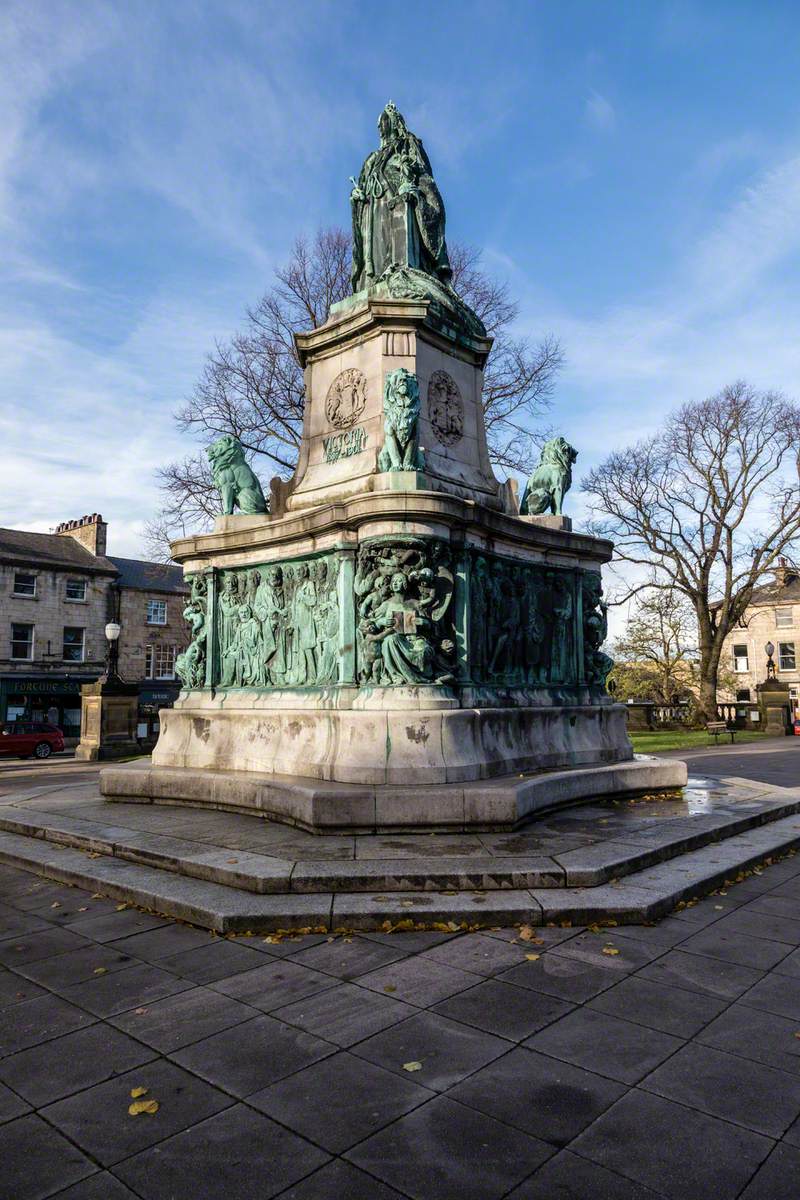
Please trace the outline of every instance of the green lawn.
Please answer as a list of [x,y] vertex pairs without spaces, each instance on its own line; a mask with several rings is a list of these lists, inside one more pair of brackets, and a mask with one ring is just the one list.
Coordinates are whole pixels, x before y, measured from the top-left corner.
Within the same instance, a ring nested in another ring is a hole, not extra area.
[[[634,749],[638,753],[655,753],[659,751],[696,747],[701,748],[715,745],[715,738],[704,730],[673,730],[654,732],[632,732],[630,736]],[[735,735],[735,744],[763,740],[768,736],[762,732],[737,731]],[[719,736],[719,746],[730,745],[730,736],[726,733]]]

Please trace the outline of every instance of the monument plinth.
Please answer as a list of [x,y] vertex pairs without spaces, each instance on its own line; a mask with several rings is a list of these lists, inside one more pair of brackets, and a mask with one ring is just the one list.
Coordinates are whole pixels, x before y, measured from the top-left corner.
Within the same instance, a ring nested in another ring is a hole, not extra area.
[[179,666],[185,688],[173,709],[164,712],[152,768],[105,771],[101,787],[109,798],[130,796],[242,808],[316,829],[463,828],[511,827],[544,806],[601,794],[679,786],[686,780],[684,763],[633,760],[623,705],[614,704],[604,685],[612,662],[601,648],[607,632],[600,571],[613,552],[609,542],[573,532],[560,510],[577,453],[560,437],[548,442],[517,506],[513,487],[499,484],[491,469],[481,401],[482,371],[492,345],[480,321],[453,289],[444,233],[444,208],[423,147],[391,104],[380,117],[381,147],[367,158],[351,195],[354,232],[353,296],[333,307],[325,326],[296,337],[307,397],[298,466],[289,484],[273,484],[271,512],[234,439],[221,439],[210,451],[225,511],[213,532],[182,539],[172,546],[192,588],[186,612],[194,637]]

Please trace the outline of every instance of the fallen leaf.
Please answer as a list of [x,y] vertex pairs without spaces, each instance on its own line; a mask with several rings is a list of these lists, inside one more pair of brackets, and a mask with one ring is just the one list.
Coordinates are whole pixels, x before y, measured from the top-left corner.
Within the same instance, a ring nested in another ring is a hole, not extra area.
[[59,902],[54,902],[49,906],[52,908],[57,908],[61,907],[61,903]]
[[536,953],[526,953],[525,958],[529,961],[536,961],[540,959],[540,954]]
[[714,909],[718,911],[722,911],[725,907],[721,905],[713,905]]
[[132,1089],[130,1093],[132,1099],[136,1099],[148,1093],[148,1088],[139,1086]]
[[107,973],[107,969],[101,966],[94,969],[93,973],[97,975],[101,975],[102,974]]
[[602,949],[602,953],[606,955],[612,956],[619,955],[620,953],[619,949],[613,947],[607,946]]
[[145,1015],[149,1010],[145,1007],[141,1007],[134,1010],[136,1015]]
[[385,985],[383,989],[384,993],[394,993],[397,989],[395,985]]
[[122,911],[128,908],[128,905],[125,903],[121,903],[116,906],[116,911]]
[[536,935],[535,930],[530,925],[523,925],[520,929],[519,934],[520,938],[525,941],[532,941]]
[[418,1061],[411,1061],[403,1064],[403,1069],[408,1072],[414,1072],[422,1069],[422,1063]]
[[84,912],[88,911],[88,906],[83,906],[78,909],[79,912]]
[[226,860],[227,863],[232,864],[238,863],[238,859],[236,858],[230,858]]
[[128,1111],[129,1115],[136,1116],[144,1113],[154,1115],[159,1109],[159,1103],[154,1099],[149,1100],[139,1100],[135,1101],[129,1106]]

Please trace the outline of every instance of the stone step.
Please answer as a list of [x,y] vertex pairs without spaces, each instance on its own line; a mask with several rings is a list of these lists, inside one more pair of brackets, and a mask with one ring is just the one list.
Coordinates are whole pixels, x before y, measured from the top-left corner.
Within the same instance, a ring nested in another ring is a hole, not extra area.
[[0,807],[0,829],[253,893],[427,892],[446,890],[505,890],[595,887],[668,861],[693,850],[729,839],[749,830],[800,812],[800,799],[790,792],[783,798],[754,797],[739,813],[721,811],[685,820],[666,821],[657,828],[556,854],[503,856],[494,855],[394,857],[320,861],[280,857],[280,845],[274,855],[237,850],[73,816],[8,805]]
[[612,919],[621,924],[657,920],[681,901],[701,896],[725,883],[732,886],[736,876],[800,845],[800,815],[794,814],[639,871],[620,881],[592,887],[547,889],[521,888],[474,890],[444,889],[438,892],[276,892],[260,894],[144,865],[19,833],[0,833],[0,862],[224,933],[262,933],[294,929],[329,930],[434,927],[452,924],[472,928],[519,924],[581,924]]

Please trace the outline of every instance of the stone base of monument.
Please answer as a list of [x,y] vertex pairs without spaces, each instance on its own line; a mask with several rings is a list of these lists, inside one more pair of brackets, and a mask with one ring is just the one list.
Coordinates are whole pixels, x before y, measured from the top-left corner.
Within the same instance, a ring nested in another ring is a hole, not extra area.
[[[596,800],[537,816],[521,831],[504,833],[374,834],[317,836],[252,815],[196,809],[191,819],[147,792],[183,791],[190,773],[152,770],[146,763],[108,769],[123,774],[132,794],[110,806],[85,786],[36,796],[8,794],[0,808],[0,862],[222,933],[256,936],[283,931],[334,933],[352,930],[477,929],[524,924],[580,925],[594,922],[637,923],[656,920],[673,909],[723,886],[736,905],[736,883],[800,845],[800,792],[734,779],[691,780],[683,793]],[[241,802],[249,798],[247,778],[227,775],[228,787],[238,787]],[[604,768],[608,774],[646,764]],[[154,789],[147,776],[161,775]]]
[[100,789],[110,802],[156,802],[245,813],[292,825],[323,835],[333,833],[491,831],[514,830],[539,815],[579,801],[594,801],[603,797],[628,797],[680,788],[687,782],[686,766],[681,760],[641,757],[629,761],[569,769],[519,773],[464,783],[445,783],[422,786],[352,785],[306,777],[204,768],[161,767],[143,760],[102,771]]

